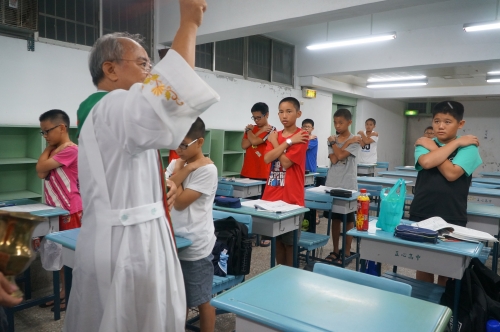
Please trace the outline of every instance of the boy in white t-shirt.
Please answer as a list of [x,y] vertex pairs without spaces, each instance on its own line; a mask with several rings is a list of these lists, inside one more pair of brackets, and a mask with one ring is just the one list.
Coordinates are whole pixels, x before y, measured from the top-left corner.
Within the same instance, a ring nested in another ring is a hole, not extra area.
[[376,124],[376,119],[370,118],[365,121],[365,127],[366,131],[359,131],[358,133],[361,137],[361,149],[358,156],[357,164],[373,164],[377,163],[377,151],[378,133],[374,131]]
[[212,263],[212,251],[216,240],[212,214],[212,206],[215,196],[218,180],[216,167],[211,160],[203,156],[202,147],[204,142],[205,128],[204,122],[198,117],[176,151],[180,158],[172,161],[166,171],[166,176],[177,185],[177,195],[171,215],[175,234],[188,239],[192,241],[192,245],[178,253],[184,278],[187,308],[198,307],[200,318],[200,325],[201,331],[213,331],[215,327],[215,309],[210,304],[214,271]]

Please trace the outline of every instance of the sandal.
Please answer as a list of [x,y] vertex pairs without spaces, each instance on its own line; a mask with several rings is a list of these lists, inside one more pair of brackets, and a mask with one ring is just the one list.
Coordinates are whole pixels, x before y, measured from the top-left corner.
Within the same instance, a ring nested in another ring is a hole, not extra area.
[[[60,304],[60,312],[62,312],[66,311],[66,304],[65,300],[62,300]],[[54,307],[50,310],[53,312],[55,311],[55,307]]]
[[[50,302],[43,303],[39,305],[40,308],[44,308],[53,307],[54,305],[54,301],[48,301]],[[62,304],[65,299],[66,298],[60,298],[61,304]]]
[[261,240],[260,242],[260,246],[262,247],[266,247],[270,246],[271,242],[270,240]]
[[338,254],[334,252],[330,252],[330,254],[326,257],[323,259],[325,260],[333,263],[334,262],[340,259],[340,258],[339,254]]

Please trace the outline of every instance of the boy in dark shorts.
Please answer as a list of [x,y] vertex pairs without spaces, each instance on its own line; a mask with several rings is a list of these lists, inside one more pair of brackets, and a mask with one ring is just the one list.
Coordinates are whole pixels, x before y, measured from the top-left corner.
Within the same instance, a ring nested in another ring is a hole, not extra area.
[[[433,117],[432,123],[435,137],[431,139],[426,137],[419,138],[415,144],[415,167],[418,172],[415,188],[415,194],[410,209],[410,220],[418,222],[436,216],[440,217],[449,223],[465,227],[467,223],[467,198],[473,172],[482,162],[478,149],[479,142],[476,136],[471,135],[457,136],[457,131],[465,125],[463,118],[464,108],[461,103],[453,101],[444,101],[436,105],[432,111]],[[435,275],[417,270],[416,279],[433,283]],[[438,284],[445,286],[447,278],[439,275]]]

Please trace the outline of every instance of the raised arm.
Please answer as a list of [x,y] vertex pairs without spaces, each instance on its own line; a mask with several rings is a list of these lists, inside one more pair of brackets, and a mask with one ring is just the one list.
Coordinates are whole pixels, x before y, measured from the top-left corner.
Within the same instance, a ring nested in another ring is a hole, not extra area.
[[172,43],[172,49],[179,53],[192,68],[194,68],[195,62],[195,57],[196,35],[198,28],[202,24],[203,14],[207,7],[206,0],[179,0],[180,8],[180,26],[176,34]]

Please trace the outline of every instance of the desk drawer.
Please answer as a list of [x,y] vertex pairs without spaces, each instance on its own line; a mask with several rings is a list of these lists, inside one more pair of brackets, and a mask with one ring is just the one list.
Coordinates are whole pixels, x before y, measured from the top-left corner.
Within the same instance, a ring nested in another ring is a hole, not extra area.
[[243,187],[237,186],[233,186],[233,197],[240,198],[245,198],[254,196],[258,196],[262,195],[262,185],[257,185],[255,186]]
[[334,196],[333,198],[332,211],[333,213],[346,214],[357,211],[357,200],[348,201],[337,199],[336,200]]
[[298,229],[300,224],[304,217],[304,214],[300,214],[280,221],[276,220],[267,219],[260,217],[252,216],[252,233],[262,235],[273,237],[293,231],[293,230]]

